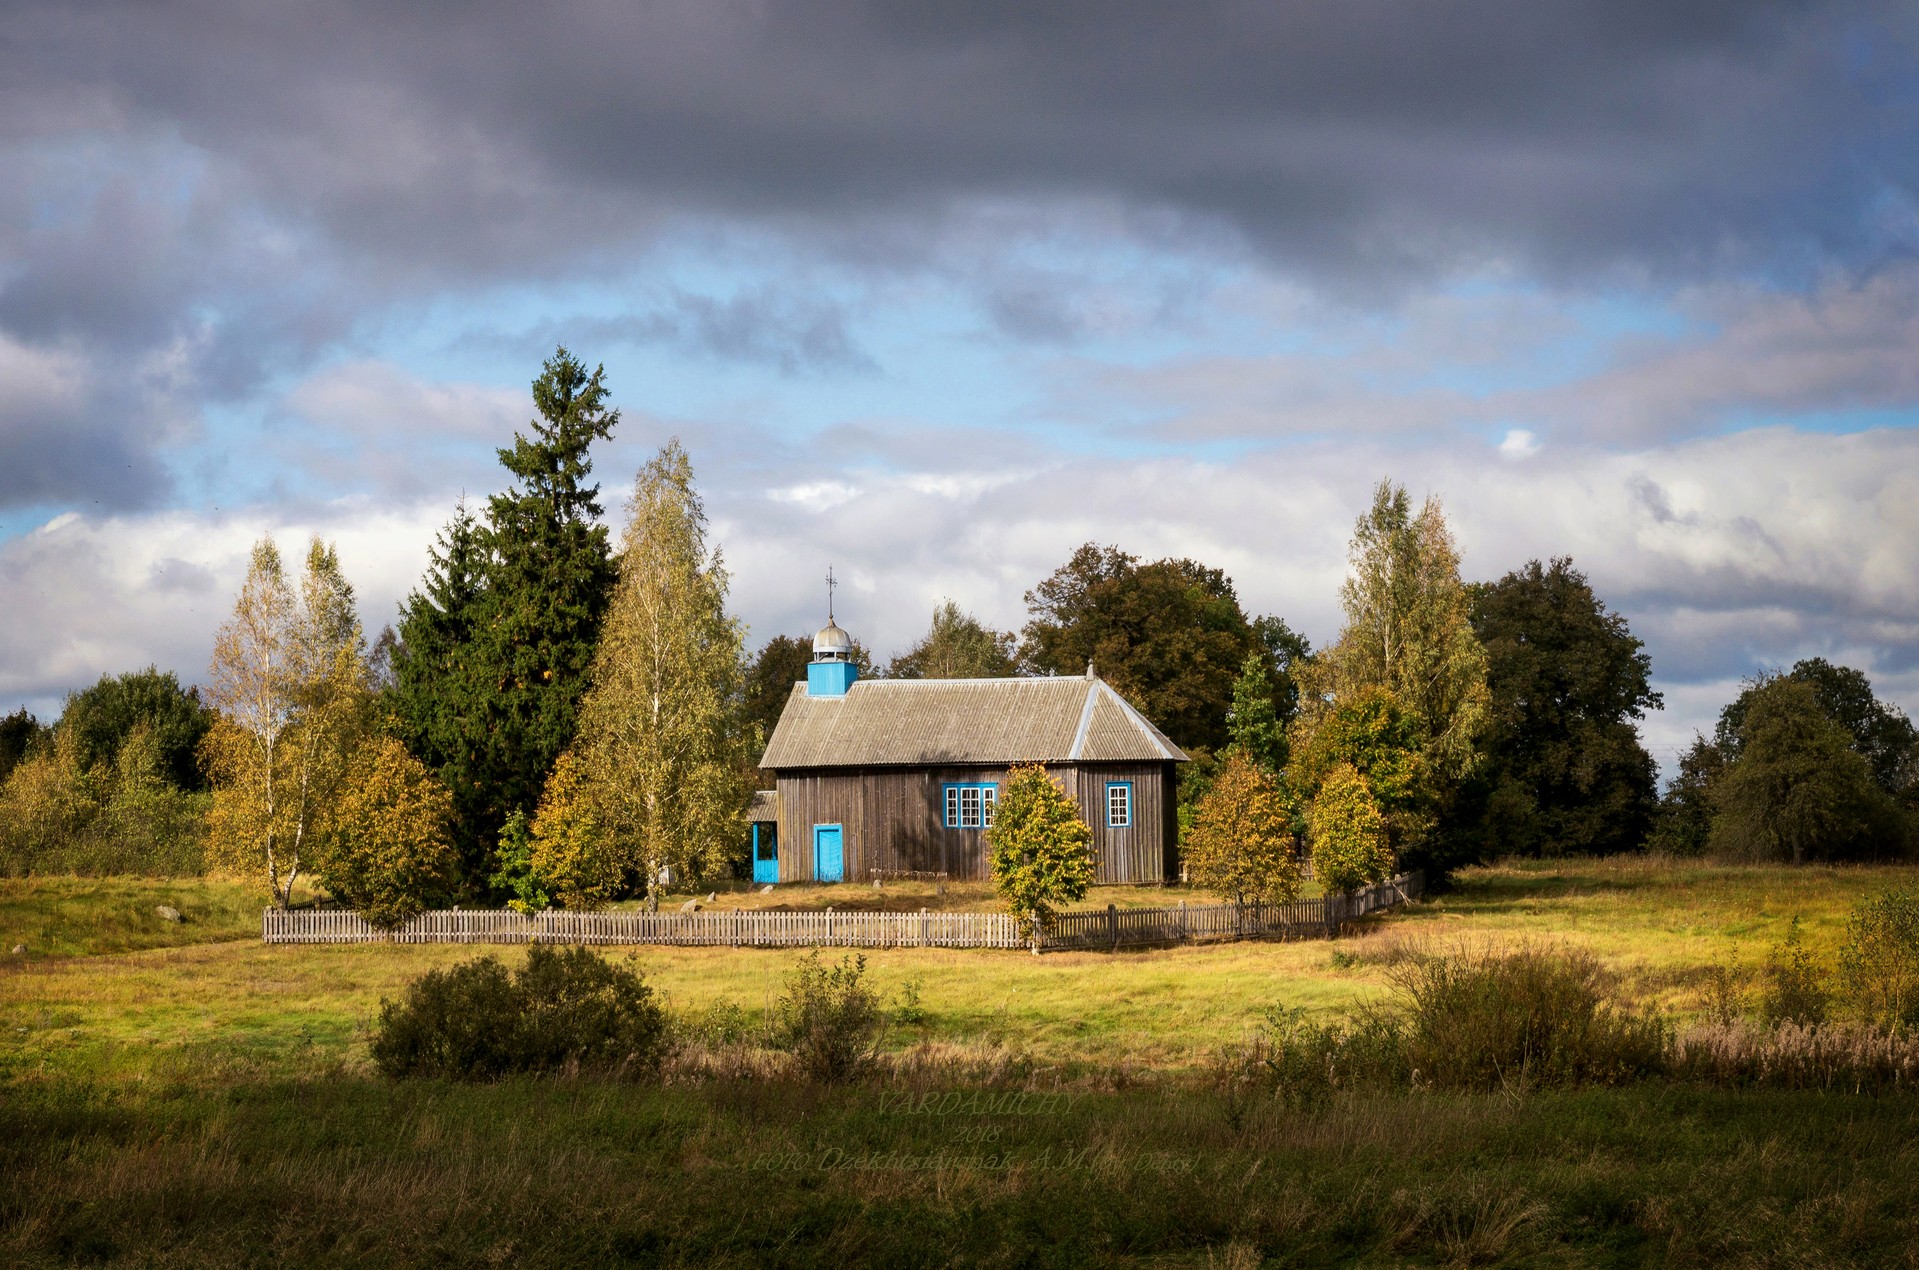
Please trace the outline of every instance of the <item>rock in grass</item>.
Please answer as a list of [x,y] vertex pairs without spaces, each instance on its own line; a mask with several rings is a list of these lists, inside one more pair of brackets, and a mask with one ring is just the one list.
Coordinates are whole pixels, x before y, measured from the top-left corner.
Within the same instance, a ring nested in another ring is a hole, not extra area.
[[12,954],[18,956],[24,956],[28,950],[24,944],[17,944],[12,949]]
[[156,913],[163,921],[178,923],[183,921],[183,917],[179,910],[167,905],[156,906]]
[[717,892],[710,892],[707,901],[710,904],[716,902],[717,896]]
[[690,899],[682,904],[681,911],[685,913],[690,913],[699,911],[700,905],[696,899]]
[[760,889],[760,893],[765,894],[771,894],[775,889],[774,885],[770,883],[763,885]]

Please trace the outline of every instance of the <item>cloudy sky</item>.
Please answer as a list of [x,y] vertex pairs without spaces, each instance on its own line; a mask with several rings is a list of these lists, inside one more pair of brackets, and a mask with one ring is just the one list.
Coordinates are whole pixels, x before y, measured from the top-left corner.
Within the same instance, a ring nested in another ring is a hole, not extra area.
[[1348,3],[735,3],[13,3],[0,44],[0,706],[54,715],[66,690],[150,662],[199,679],[254,537],[337,539],[372,631],[390,619],[457,499],[500,488],[494,452],[531,413],[527,385],[557,342],[606,367],[624,421],[596,461],[614,512],[643,459],[672,434],[689,447],[754,640],[818,624],[828,563],[842,576],[841,621],[882,652],[911,640],[941,596],[1015,628],[1026,589],[1088,539],[1226,567],[1249,611],[1279,613],[1320,643],[1336,634],[1346,536],[1380,476],[1444,499],[1473,577],[1567,554],[1648,642],[1668,707],[1644,731],[1663,761],[1755,670],[1816,653],[1866,668],[1884,693],[1919,713],[1919,16],[1910,3],[1765,4],[1762,0],[1352,0]]

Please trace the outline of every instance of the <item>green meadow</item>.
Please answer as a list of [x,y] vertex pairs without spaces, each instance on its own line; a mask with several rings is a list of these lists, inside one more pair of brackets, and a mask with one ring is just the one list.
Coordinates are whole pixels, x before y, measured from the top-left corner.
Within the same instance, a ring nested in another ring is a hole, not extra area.
[[[398,945],[262,946],[252,892],[208,881],[11,880],[0,891],[0,939],[30,948],[0,971],[0,1259],[12,1264],[690,1264],[755,1265],[1912,1264],[1919,1246],[1919,1098],[1645,1083],[1616,1089],[1344,1095],[1307,1107],[1247,1092],[1223,1078],[1222,1052],[1246,1040],[1273,1006],[1330,1014],[1389,998],[1391,965],[1409,949],[1549,944],[1590,949],[1617,977],[1623,999],[1682,1022],[1704,1011],[1715,966],[1753,989],[1765,954],[1796,916],[1807,944],[1830,965],[1854,902],[1912,878],[1900,868],[1764,868],[1631,859],[1533,862],[1469,870],[1443,896],[1367,921],[1339,940],[1212,945],[1109,954],[870,950],[869,975],[892,1005],[918,1005],[885,1039],[895,1062],[855,1087],[812,1087],[749,1055],[676,1066],[653,1087],[550,1078],[479,1086],[384,1081],[372,1073],[366,1047],[381,1005],[421,972],[488,952],[514,963],[520,950]],[[752,1030],[801,954],[782,950],[618,949],[692,1026]],[[177,907],[186,921],[160,922],[156,905]]]

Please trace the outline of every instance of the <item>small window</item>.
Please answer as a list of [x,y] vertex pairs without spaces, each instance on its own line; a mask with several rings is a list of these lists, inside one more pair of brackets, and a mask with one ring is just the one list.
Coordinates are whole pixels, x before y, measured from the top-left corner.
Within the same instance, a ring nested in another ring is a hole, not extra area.
[[1107,825],[1112,828],[1130,827],[1132,820],[1132,786],[1130,782],[1117,782],[1106,785],[1107,801]]
[[947,828],[968,829],[986,828],[992,826],[997,797],[997,786],[989,783],[950,784],[944,787],[944,823]]

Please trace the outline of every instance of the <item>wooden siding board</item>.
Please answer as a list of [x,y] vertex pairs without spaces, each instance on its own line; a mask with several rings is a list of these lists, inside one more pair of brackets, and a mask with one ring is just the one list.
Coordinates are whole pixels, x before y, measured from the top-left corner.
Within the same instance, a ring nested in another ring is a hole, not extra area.
[[[989,876],[984,830],[948,830],[943,823],[943,787],[949,783],[994,782],[1004,787],[1010,769],[1001,766],[786,770],[779,774],[779,851],[781,881],[813,881],[813,826],[836,823],[843,827],[846,881],[862,881],[873,868],[943,871],[958,879],[983,880]],[[1093,833],[1098,883],[1157,883],[1166,880],[1173,806],[1169,785],[1172,763],[1062,765],[1051,770],[1079,805]],[[1108,781],[1131,781],[1134,788],[1133,825],[1117,830],[1106,825],[1105,792]]]

